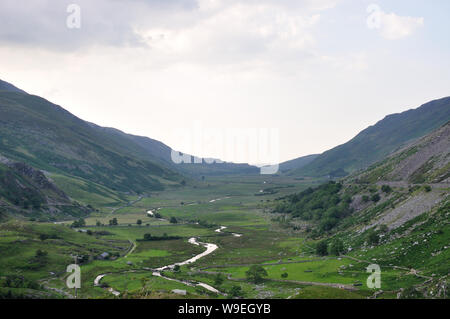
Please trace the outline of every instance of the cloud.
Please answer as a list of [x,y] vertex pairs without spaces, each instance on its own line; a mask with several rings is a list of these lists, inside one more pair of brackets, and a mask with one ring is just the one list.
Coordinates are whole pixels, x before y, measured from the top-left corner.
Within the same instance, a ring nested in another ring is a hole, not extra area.
[[[13,0],[1,0],[0,5],[0,44],[7,45],[18,45],[39,47],[54,50],[75,50],[89,46],[103,45],[118,46],[140,46],[145,45],[144,41],[135,30],[136,26],[143,24],[163,24],[164,20],[176,26],[175,17],[181,13],[195,11],[198,7],[196,0],[173,0],[169,1],[159,0],[98,0],[94,1],[84,0],[61,0],[57,1],[45,0],[36,0],[30,1],[25,5],[19,5]],[[67,12],[68,6],[75,2],[81,9],[81,29],[69,29],[66,24],[67,17],[71,14]]]
[[394,13],[386,13],[380,9],[379,5],[372,4],[367,8],[367,12],[371,13],[368,18],[367,23],[369,28],[374,29],[379,29],[380,34],[385,38],[390,40],[394,40],[406,37],[412,35],[414,32],[416,30],[424,25],[424,17],[418,17],[400,16]]
[[[70,29],[66,27],[67,7],[73,0],[52,1],[48,0],[32,0],[25,6],[18,6],[16,0],[1,0],[0,5],[0,45],[9,45],[30,46],[56,50],[69,51],[105,45],[120,47],[150,47],[154,49],[166,49],[180,52],[193,46],[207,45],[201,49],[217,50],[234,55],[235,51],[264,50],[271,46],[276,46],[277,40],[289,42],[289,46],[300,48],[312,40],[304,31],[319,20],[318,12],[334,6],[337,0],[223,0],[97,0],[78,0],[74,2],[81,7],[81,29]],[[222,45],[218,46],[220,40]]]

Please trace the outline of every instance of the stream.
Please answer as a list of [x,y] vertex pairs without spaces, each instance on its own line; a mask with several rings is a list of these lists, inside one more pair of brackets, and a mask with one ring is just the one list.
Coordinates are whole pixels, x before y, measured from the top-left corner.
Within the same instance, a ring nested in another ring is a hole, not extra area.
[[[165,266],[155,269],[151,275],[163,278],[167,280],[175,281],[189,286],[200,286],[214,293],[223,294],[213,287],[205,283],[200,282],[195,284],[191,282],[187,281],[179,280],[163,276],[161,272],[165,270],[169,270],[173,269],[176,265],[180,266],[189,264],[193,263],[203,257],[207,256],[218,248],[217,244],[210,243],[206,243],[198,242],[194,236],[187,241],[190,243],[199,246],[203,246],[207,249],[205,251],[185,261]],[[100,286],[100,281],[108,274],[101,274],[96,277],[94,281],[94,286]],[[121,292],[115,291],[112,287],[107,290],[114,295],[119,296]],[[223,229],[227,227],[223,226],[219,230]],[[147,270],[151,270],[150,268],[146,268]]]

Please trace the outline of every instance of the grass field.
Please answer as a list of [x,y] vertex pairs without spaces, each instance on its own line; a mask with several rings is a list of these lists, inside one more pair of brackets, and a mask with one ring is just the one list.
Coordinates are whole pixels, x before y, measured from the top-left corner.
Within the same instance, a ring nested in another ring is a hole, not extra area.
[[[315,241],[306,240],[303,233],[286,229],[268,213],[271,203],[275,198],[300,191],[319,181],[259,176],[244,179],[235,177],[209,178],[190,186],[145,194],[140,197],[121,195],[97,185],[90,185],[79,178],[76,188],[63,176],[53,175],[53,179],[67,192],[75,195],[80,202],[92,204],[98,210],[86,219],[86,227],[81,227],[82,233],[70,227],[71,221],[61,224],[37,223],[13,221],[0,224],[0,250],[4,253],[0,259],[0,292],[10,291],[20,295],[43,296],[51,298],[61,297],[68,298],[73,292],[65,287],[67,265],[72,264],[75,256],[86,256],[81,262],[82,286],[77,295],[83,298],[114,298],[108,288],[119,292],[121,298],[224,298],[237,287],[241,287],[238,296],[246,298],[367,298],[375,292],[364,285],[368,275],[366,271],[367,263],[343,257],[321,258],[315,255]],[[152,269],[185,261],[203,252],[206,248],[187,242],[193,236],[200,242],[215,244],[219,248],[192,264],[182,266],[179,271],[164,271],[164,276],[183,281],[208,284],[226,295],[214,294],[199,286],[195,287],[152,275]],[[382,262],[384,298],[395,298],[394,291],[403,287],[422,283],[424,279],[415,276],[402,269],[395,269]],[[367,260],[387,254],[384,250],[402,246],[401,240],[389,247],[373,249],[369,252],[353,251],[350,256]],[[246,280],[246,271],[254,264],[263,266],[268,275],[261,283],[255,284]],[[10,276],[21,276],[30,281],[40,283],[40,288],[28,283],[13,287],[4,284]],[[171,240],[142,241],[146,233],[154,237],[178,236]],[[163,219],[150,218],[145,213],[149,210],[158,211]],[[186,290],[187,296],[172,294],[173,289]],[[94,286],[94,278],[102,274],[101,286]],[[107,260],[99,260],[98,256],[105,252],[109,253]],[[118,226],[109,226],[109,220],[117,218]],[[38,249],[47,252],[44,257],[36,257]],[[223,274],[224,281],[216,282],[217,273]],[[178,220],[176,224],[168,222],[172,216]],[[342,284],[352,289],[336,288]],[[220,232],[216,231],[221,225],[225,227]],[[142,220],[142,225],[135,224],[138,219]]]

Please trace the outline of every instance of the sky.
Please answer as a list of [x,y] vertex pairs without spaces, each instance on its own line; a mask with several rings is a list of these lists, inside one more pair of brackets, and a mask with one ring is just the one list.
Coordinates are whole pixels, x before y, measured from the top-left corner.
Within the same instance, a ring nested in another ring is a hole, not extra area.
[[[450,95],[450,21],[448,17],[450,2],[446,0],[370,0],[83,0],[1,0],[0,5],[0,79],[7,81],[28,92],[45,98],[87,121],[159,140],[178,150],[204,157],[217,157],[227,161],[259,163],[282,161],[310,154],[320,153],[349,140],[362,130],[390,114],[418,107],[428,101]],[[271,151],[277,156],[250,158],[246,152],[224,152],[213,136],[227,136],[230,132],[246,135],[274,132],[277,140]]]

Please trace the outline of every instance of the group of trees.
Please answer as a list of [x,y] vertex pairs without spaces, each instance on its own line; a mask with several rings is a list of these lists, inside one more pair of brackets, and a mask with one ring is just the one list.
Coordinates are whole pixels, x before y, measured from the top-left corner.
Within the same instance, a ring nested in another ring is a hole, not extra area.
[[261,266],[259,265],[254,265],[249,268],[249,269],[245,274],[248,281],[252,282],[256,284],[260,283],[263,281],[264,277],[267,277],[268,275],[267,271]]
[[86,226],[86,223],[84,219],[82,218],[81,218],[77,220],[72,223],[71,226],[73,228],[77,228]]
[[325,240],[320,242],[316,245],[316,254],[320,256],[324,256],[329,255],[329,254],[338,256],[345,252],[344,244],[343,244],[342,240],[338,239],[333,240],[330,245]]
[[324,232],[329,231],[337,225],[339,221],[352,213],[352,209],[350,208],[351,196],[347,195],[340,195],[343,184],[331,181],[314,188],[309,188],[299,193],[282,198],[284,201],[279,203],[274,210],[275,213],[289,214],[293,217],[297,217],[304,220],[318,221],[320,232]]
[[0,281],[0,286],[2,287],[15,288],[19,288],[40,289],[41,287],[36,281],[30,280],[28,279],[23,276],[17,275],[9,275],[4,277],[4,279]]
[[381,198],[379,194],[377,193],[374,194],[369,197],[368,195],[363,195],[362,197],[362,201],[364,202],[368,202],[369,200],[375,202],[375,203],[379,201]]
[[180,239],[183,237],[177,236],[170,236],[165,233],[161,236],[153,236],[149,233],[145,233],[143,237],[143,239],[137,239],[137,241],[152,241],[171,240],[175,240]]

